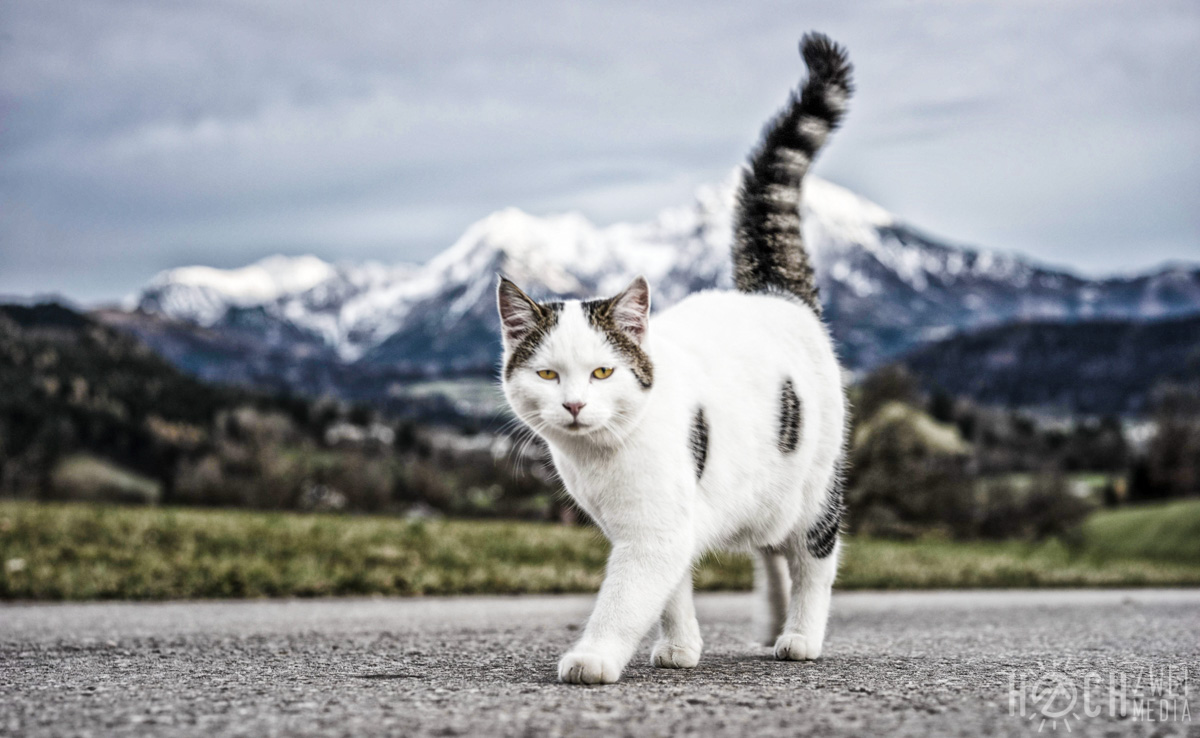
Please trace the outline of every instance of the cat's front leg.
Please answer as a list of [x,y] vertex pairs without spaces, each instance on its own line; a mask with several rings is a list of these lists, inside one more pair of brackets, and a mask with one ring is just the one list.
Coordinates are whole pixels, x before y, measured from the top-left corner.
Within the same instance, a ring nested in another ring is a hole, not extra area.
[[650,663],[657,668],[693,668],[698,664],[703,644],[695,612],[692,592],[693,586],[690,570],[675,588],[664,609],[660,621],[660,636],[653,649]]
[[580,641],[560,660],[558,672],[560,681],[579,684],[602,684],[616,682],[644,636],[659,616],[676,586],[689,571],[692,547],[690,537],[682,534],[663,536],[659,533],[648,539],[635,542],[615,542],[607,565],[607,572],[594,609]]

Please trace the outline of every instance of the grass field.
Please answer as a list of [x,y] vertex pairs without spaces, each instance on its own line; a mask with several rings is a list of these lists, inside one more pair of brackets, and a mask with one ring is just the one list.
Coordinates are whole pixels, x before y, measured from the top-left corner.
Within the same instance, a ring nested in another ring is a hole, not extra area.
[[1169,562],[1200,562],[1200,499],[1144,506],[1090,516],[1083,526],[1083,544],[1086,551],[1094,555],[1106,555],[1110,557],[1139,557]]
[[[601,581],[608,545],[595,530],[545,524],[446,520],[415,521],[378,517],[0,502],[0,599],[46,599],[55,600],[502,593],[544,593],[594,591]],[[942,540],[894,541],[848,538],[837,587],[844,589],[1077,586],[1200,586],[1200,500],[1181,503],[1097,513],[1084,525],[1078,542],[1069,547],[1057,541],[1039,543],[962,543]],[[745,557],[725,554],[708,558],[697,570],[696,581],[700,589],[739,589],[751,586],[751,566]]]

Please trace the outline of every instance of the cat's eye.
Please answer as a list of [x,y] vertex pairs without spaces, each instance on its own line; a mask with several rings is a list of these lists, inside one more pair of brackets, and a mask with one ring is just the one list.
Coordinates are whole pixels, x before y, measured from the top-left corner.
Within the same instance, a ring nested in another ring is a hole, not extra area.
[[547,369],[542,370],[537,371],[538,376],[546,380],[550,380],[557,379],[558,375],[556,371]]
[[606,379],[613,374],[614,368],[610,367],[599,367],[592,372],[592,376],[597,379]]

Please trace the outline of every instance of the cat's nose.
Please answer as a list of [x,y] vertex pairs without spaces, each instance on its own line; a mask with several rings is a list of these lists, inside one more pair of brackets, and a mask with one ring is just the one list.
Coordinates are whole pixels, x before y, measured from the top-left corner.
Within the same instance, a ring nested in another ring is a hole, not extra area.
[[572,402],[568,403],[563,403],[563,407],[571,413],[573,418],[577,419],[580,412],[585,405],[585,403],[579,402]]

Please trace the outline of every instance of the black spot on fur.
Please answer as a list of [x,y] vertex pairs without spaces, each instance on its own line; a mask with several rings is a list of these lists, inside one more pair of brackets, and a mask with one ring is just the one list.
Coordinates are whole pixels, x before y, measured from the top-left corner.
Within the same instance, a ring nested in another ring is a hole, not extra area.
[[702,408],[698,408],[692,423],[689,442],[695,465],[697,481],[701,478],[705,468],[708,454],[709,428]]
[[745,292],[783,291],[799,298],[820,315],[821,307],[812,267],[803,244],[799,211],[801,185],[809,166],[826,139],[841,124],[846,104],[853,90],[851,65],[844,49],[822,34],[808,34],[801,41],[801,51],[810,74],[798,94],[792,94],[788,105],[765,127],[761,142],[751,156],[748,168],[744,171],[735,218],[734,275],[738,289]]
[[649,389],[653,384],[653,365],[649,357],[637,342],[617,325],[614,313],[615,297],[584,302],[582,308],[590,324],[604,334],[606,338],[621,355],[628,361],[632,371],[643,389]]
[[801,428],[801,402],[795,391],[792,381],[788,378],[783,385],[780,400],[780,418],[778,434],[778,446],[781,452],[786,453],[794,452],[799,444]]
[[830,555],[834,549],[840,530],[841,522],[844,512],[844,506],[840,485],[831,491],[821,516],[806,533],[806,547],[810,554],[816,558],[821,559]]

